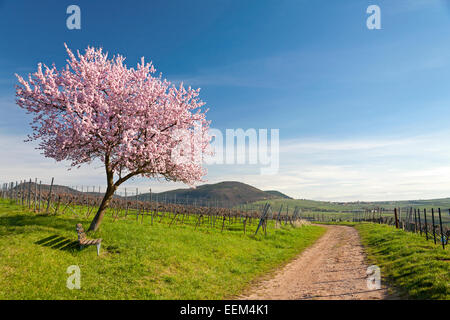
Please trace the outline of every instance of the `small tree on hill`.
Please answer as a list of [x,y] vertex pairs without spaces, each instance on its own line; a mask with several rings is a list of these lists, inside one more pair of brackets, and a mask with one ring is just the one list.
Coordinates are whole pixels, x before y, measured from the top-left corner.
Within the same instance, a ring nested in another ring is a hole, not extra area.
[[130,178],[137,176],[152,178],[162,177],[169,181],[181,181],[192,186],[196,181],[200,181],[206,172],[198,156],[208,151],[210,137],[208,133],[209,123],[202,107],[204,103],[198,98],[199,90],[185,89],[182,84],[176,87],[161,77],[154,77],[155,69],[151,63],[145,63],[143,57],[136,69],[128,68],[124,63],[125,58],[119,55],[109,60],[108,54],[99,49],[88,47],[83,55],[78,52],[76,56],[65,46],[69,57],[65,69],[57,70],[54,65],[50,68],[40,63],[36,72],[28,76],[28,81],[16,75],[20,84],[16,86],[16,103],[34,116],[31,124],[33,131],[28,140],[39,140],[39,149],[43,150],[44,155],[58,161],[67,160],[77,167],[98,158],[104,165],[106,173],[107,187],[104,197],[89,229],[94,231],[98,229],[111,199],[118,187]]

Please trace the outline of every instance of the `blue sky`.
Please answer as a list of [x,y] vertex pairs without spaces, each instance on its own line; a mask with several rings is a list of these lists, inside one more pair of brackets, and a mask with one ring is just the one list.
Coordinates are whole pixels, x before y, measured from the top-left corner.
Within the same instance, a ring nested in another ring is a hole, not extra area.
[[[14,105],[14,72],[24,75],[35,70],[38,61],[63,67],[66,58],[63,43],[67,43],[70,48],[83,50],[89,45],[103,47],[107,52],[126,55],[128,66],[134,66],[142,56],[152,61],[165,78],[202,88],[201,96],[210,109],[209,115],[213,128],[275,128],[280,130],[280,170],[276,176],[260,176],[258,168],[250,166],[211,166],[207,181],[240,180],[264,189],[277,189],[295,197],[331,200],[372,200],[426,198],[450,196],[450,154],[448,150],[450,105],[450,11],[447,1],[433,0],[365,0],[220,1],[0,1],[0,141],[7,147],[0,163],[0,180],[14,180],[37,176],[45,181],[52,174],[62,183],[73,185],[103,185],[104,178],[99,166],[66,172],[67,165],[44,159],[28,144],[20,143],[30,129],[24,112]],[[66,25],[66,7],[75,3],[81,7],[81,30],[67,30]],[[375,3],[381,7],[381,30],[368,30],[366,26],[366,7]],[[136,186],[161,190],[172,188],[180,184],[165,184],[137,179],[129,183],[130,188]]]

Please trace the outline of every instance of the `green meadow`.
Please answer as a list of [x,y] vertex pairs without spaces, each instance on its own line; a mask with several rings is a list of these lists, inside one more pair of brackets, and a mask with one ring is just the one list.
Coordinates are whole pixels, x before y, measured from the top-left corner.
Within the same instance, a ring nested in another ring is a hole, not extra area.
[[[113,221],[110,214],[106,216],[99,231],[93,234],[88,234],[88,238],[102,238],[101,255],[97,256],[95,245],[79,250],[76,240],[75,224],[81,222],[87,230],[91,219],[85,219],[73,214],[57,215],[36,214],[6,200],[0,200],[0,299],[221,299],[234,297],[250,286],[253,281],[286,263],[315,241],[326,231],[320,226],[304,226],[296,228],[288,225],[277,228],[269,223],[267,235],[262,232],[255,236],[256,223],[247,227],[247,234],[243,233],[242,224],[227,225],[222,232],[220,227],[203,224],[195,229],[194,224],[170,224],[171,220],[167,217],[160,222],[155,220],[152,226],[149,216],[137,222],[134,216]],[[81,289],[71,289],[65,286],[68,278],[67,267],[77,265],[81,272]]]
[[399,293],[405,297],[413,299],[439,299],[446,300],[450,299],[450,255],[449,248],[443,250],[441,246],[435,245],[433,241],[426,241],[425,237],[390,226],[370,223],[354,224],[361,236],[362,242],[365,246],[367,250],[370,262],[379,266],[381,270],[382,277],[395,287]]

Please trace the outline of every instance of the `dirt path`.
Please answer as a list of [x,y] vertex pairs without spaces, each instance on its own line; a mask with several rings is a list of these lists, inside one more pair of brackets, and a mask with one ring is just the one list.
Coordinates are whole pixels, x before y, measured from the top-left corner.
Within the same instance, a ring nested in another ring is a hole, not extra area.
[[345,226],[326,226],[327,232],[314,245],[307,249],[294,260],[277,272],[271,279],[265,280],[260,283],[246,295],[239,297],[239,299],[267,299],[272,300],[281,299],[285,300],[310,299],[330,299],[334,300],[349,299],[392,299],[388,296],[386,287],[376,290],[368,290],[366,276],[367,265],[364,252],[357,232],[354,228]]

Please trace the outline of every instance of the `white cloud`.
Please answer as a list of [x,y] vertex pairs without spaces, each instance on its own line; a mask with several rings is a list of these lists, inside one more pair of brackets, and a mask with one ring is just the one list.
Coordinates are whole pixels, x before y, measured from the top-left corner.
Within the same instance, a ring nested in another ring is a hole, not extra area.
[[[231,180],[244,182],[264,190],[275,189],[294,197],[323,200],[392,200],[433,198],[450,196],[450,151],[447,146],[450,139],[450,131],[412,137],[386,137],[382,139],[369,138],[305,140],[301,139],[280,141],[280,172],[275,176],[259,175],[259,165],[217,165],[209,166],[208,183]],[[51,177],[55,177],[55,183],[73,186],[101,186],[104,191],[105,179],[102,165],[98,162],[68,171],[69,165],[44,158],[32,143],[23,143],[23,136],[0,135],[0,142],[3,151],[0,160],[0,181],[4,182],[35,178],[49,184]],[[150,187],[155,192],[186,187],[180,183],[157,182],[140,178],[128,182],[120,189],[123,193],[125,186],[129,194],[139,187],[139,192],[148,192]]]

